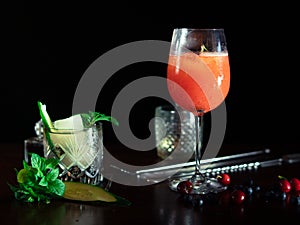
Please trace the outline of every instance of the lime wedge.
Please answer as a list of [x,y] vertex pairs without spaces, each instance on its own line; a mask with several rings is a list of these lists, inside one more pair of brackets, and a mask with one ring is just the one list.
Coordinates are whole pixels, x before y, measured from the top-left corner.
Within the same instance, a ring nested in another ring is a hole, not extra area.
[[19,171],[17,175],[17,180],[19,183],[23,183],[29,179],[28,177],[28,173],[29,174],[27,169],[23,169]]
[[80,130],[84,129],[84,127],[81,115],[80,114],[76,114],[78,115],[75,115],[65,119],[57,120],[54,123],[55,130],[56,129],[67,129]]

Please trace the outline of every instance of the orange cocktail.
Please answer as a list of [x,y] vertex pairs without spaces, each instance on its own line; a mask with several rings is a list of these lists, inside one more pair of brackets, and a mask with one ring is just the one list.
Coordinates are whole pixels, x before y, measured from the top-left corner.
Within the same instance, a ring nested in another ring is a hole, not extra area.
[[167,79],[168,77],[168,86],[169,92],[174,101],[183,108],[187,110],[195,113],[200,110],[204,113],[212,110],[222,103],[228,93],[230,84],[230,71],[228,54],[223,52],[202,52],[199,54],[188,52],[181,55],[170,55],[169,57]]

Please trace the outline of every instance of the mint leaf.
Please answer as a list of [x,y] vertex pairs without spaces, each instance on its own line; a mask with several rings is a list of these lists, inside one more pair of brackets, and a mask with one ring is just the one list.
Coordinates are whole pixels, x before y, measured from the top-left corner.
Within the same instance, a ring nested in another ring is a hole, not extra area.
[[65,191],[65,183],[64,185],[63,181],[57,179],[55,180],[49,184],[49,190],[50,192],[55,194],[59,196],[63,196],[63,195]]
[[49,170],[51,171],[47,173],[46,177],[47,181],[52,181],[50,182],[55,181],[59,174],[59,169],[57,168],[55,169]]
[[59,160],[55,158],[49,158],[47,159],[46,159],[45,163],[46,169],[53,169],[57,167],[59,163]]
[[28,171],[30,167],[29,166],[25,160],[23,160],[23,166],[25,170],[26,168]]
[[40,170],[40,169],[43,170],[44,168],[44,164],[41,157],[37,154],[33,153],[31,156],[31,165],[32,167],[37,169]]
[[47,187],[48,186],[48,182],[46,178],[47,177],[44,177],[40,180],[39,185],[42,186]]
[[14,186],[10,184],[8,184],[10,188],[14,193],[15,199],[26,202],[39,202],[50,203],[51,199],[58,198],[62,197],[64,193],[65,189],[65,185],[62,181],[58,179],[59,171],[58,164],[58,160],[54,159],[46,159],[34,153],[31,153],[31,165],[29,165],[25,162],[23,162],[24,168],[19,171],[16,170],[17,179],[18,185]]
[[119,123],[116,118],[109,116],[104,115],[106,114],[102,114],[98,112],[94,112],[90,111],[89,113],[84,113],[80,114],[84,125],[85,127],[89,127],[96,123],[96,122],[105,120],[106,121],[112,122],[114,125],[118,126],[119,124]]

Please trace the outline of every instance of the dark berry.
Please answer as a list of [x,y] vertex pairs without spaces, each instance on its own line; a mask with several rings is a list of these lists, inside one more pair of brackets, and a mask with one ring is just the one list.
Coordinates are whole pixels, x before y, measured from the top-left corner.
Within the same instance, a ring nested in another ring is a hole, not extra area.
[[228,185],[230,184],[230,176],[228,174],[224,173],[222,174],[221,174],[217,176],[217,180],[222,184],[227,186]]
[[188,194],[184,194],[183,196],[183,200],[188,203],[191,203],[193,199],[193,195]]
[[185,204],[189,205],[187,206],[197,207],[202,206],[204,203],[204,199],[202,195],[194,194],[184,194],[183,193],[182,198]]
[[251,195],[252,195],[254,191],[252,187],[250,186],[245,186],[243,189],[243,190],[245,194],[250,196]]
[[291,196],[290,202],[295,205],[299,206],[300,204],[300,196]]
[[191,192],[193,188],[193,186],[192,182],[188,181],[184,181],[180,182],[177,186],[177,191],[184,194],[187,194]]
[[261,187],[259,186],[255,186],[254,189],[255,192],[259,192],[261,189]]
[[254,180],[252,178],[248,178],[244,180],[246,181],[243,182],[243,186],[252,186],[250,187],[254,186]]
[[204,201],[202,197],[196,196],[192,199],[192,206],[195,207],[202,206],[204,203]]
[[279,200],[283,201],[287,199],[287,193],[285,192],[278,192],[280,193],[276,193],[276,198]]
[[235,190],[231,193],[231,198],[233,202],[233,203],[238,204],[240,204],[244,202],[245,200],[246,195],[245,194],[242,190],[237,190],[239,189]]
[[272,201],[272,200],[276,199],[276,194],[274,190],[267,190],[264,194],[264,198],[266,202]]

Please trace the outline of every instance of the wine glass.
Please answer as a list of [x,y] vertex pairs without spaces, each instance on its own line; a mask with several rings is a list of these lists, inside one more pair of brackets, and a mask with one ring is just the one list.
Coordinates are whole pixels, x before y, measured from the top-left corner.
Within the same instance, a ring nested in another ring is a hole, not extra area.
[[191,194],[206,194],[212,192],[217,193],[226,189],[226,186],[222,185],[216,178],[208,177],[200,172],[200,160],[202,156],[203,136],[203,127],[204,115],[219,106],[225,99],[228,93],[230,84],[230,72],[229,59],[224,29],[207,29],[185,28],[175,28],[173,34],[171,44],[167,72],[167,86],[171,97],[180,107],[193,113],[195,117],[196,128],[195,167],[195,173],[190,177],[186,178],[170,178],[169,187],[173,190],[177,190],[177,186],[180,182],[189,180],[188,184],[192,184]]

